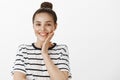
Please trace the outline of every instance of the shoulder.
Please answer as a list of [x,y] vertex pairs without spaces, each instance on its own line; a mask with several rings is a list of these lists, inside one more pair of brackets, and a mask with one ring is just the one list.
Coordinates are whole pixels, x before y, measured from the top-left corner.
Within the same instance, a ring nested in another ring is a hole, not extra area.
[[67,48],[69,47],[65,44],[56,44],[56,47],[59,48]]
[[31,44],[24,44],[26,43],[18,45],[18,47],[25,47],[32,46],[32,42]]
[[60,49],[64,51],[65,53],[68,52],[68,46],[65,44],[56,44],[56,48],[55,46],[56,49]]
[[19,45],[18,46],[18,50],[20,51],[24,49],[28,49],[33,46],[31,45],[33,44],[21,44]]

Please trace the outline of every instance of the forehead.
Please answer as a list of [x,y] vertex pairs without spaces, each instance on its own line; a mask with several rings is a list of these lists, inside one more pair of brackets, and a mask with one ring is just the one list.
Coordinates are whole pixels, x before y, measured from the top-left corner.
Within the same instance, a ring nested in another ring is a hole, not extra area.
[[47,13],[38,13],[40,14],[36,14],[34,22],[35,21],[36,22],[37,21],[41,21],[39,22],[46,21],[53,22],[53,19],[51,15]]

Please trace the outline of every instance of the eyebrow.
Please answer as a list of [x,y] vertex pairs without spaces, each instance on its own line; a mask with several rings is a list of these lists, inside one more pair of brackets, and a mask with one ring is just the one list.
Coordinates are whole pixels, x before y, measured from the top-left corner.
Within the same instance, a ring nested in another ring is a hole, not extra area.
[[[39,21],[35,21],[33,22],[42,23]],[[51,21],[44,21],[47,22],[53,22]]]

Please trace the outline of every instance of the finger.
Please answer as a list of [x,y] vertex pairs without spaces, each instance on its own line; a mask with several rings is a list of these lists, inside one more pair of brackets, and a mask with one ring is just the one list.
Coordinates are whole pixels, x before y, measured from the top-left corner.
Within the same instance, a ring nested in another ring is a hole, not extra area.
[[49,34],[48,39],[49,40],[51,40],[54,34],[54,32],[53,32]]
[[51,33],[50,32],[46,40],[48,42],[51,40],[54,34],[54,32]]

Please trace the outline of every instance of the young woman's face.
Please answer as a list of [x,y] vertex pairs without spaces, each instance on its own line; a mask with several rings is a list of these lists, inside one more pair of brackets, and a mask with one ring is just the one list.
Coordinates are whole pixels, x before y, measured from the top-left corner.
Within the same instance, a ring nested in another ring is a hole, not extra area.
[[55,24],[53,19],[51,15],[47,13],[38,13],[40,14],[36,14],[33,25],[34,31],[37,38],[37,40],[42,41],[44,41],[47,37],[49,33],[53,32],[56,28],[56,24]]

